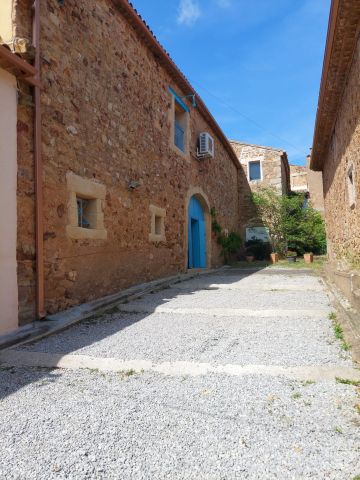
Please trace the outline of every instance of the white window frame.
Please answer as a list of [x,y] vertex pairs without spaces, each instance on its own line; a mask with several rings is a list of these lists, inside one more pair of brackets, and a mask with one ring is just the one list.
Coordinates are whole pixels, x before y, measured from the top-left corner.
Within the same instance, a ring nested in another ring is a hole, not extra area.
[[[247,165],[247,178],[250,183],[255,183],[262,182],[263,180],[263,158],[254,158],[250,160],[248,160]],[[260,164],[260,179],[254,180],[250,180],[250,163],[254,163],[255,162],[259,162]]]

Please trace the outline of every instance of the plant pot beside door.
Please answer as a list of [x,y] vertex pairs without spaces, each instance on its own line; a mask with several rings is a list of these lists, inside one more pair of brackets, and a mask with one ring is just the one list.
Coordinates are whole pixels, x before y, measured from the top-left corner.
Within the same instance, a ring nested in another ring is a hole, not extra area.
[[305,263],[309,264],[314,262],[314,257],[313,253],[305,253],[304,255],[304,259]]
[[289,263],[295,263],[297,260],[297,252],[293,251],[289,251],[286,253],[286,257]]
[[279,254],[274,252],[273,252],[270,254],[271,262],[274,264],[278,262],[279,260]]
[[252,255],[246,255],[245,258],[248,263],[252,263],[254,261],[255,257]]

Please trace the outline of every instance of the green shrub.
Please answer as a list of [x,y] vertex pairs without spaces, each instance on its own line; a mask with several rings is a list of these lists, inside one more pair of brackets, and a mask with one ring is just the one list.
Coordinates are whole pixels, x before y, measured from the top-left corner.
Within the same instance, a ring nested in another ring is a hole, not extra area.
[[269,258],[271,252],[271,248],[270,244],[259,239],[254,239],[247,241],[245,244],[245,254],[248,255],[252,255],[256,258],[254,259],[261,261],[265,260]]
[[292,193],[288,195],[281,195],[275,190],[264,186],[252,194],[253,201],[257,208],[259,218],[268,229],[273,251],[282,254],[286,254],[286,251],[291,250],[295,251],[300,255],[310,251],[317,255],[321,255],[326,253],[326,237],[324,221],[319,212],[310,207],[304,208],[304,194]]
[[225,262],[228,263],[232,255],[239,252],[242,244],[242,240],[240,235],[236,232],[231,232],[227,235],[223,234],[219,235],[217,240],[219,245],[221,245],[222,249],[221,253],[224,257]]

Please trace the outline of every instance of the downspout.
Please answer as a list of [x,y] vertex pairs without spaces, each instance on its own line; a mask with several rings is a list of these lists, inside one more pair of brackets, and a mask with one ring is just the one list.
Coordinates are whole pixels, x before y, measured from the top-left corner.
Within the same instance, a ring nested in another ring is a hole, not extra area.
[[40,71],[41,67],[40,46],[40,0],[34,0],[33,11],[33,45],[35,48],[35,66],[38,83],[34,88],[34,101],[35,105],[34,118],[34,149],[35,171],[35,218],[36,234],[35,238],[36,246],[36,315],[38,319],[43,319],[46,315],[44,300],[44,251],[43,228],[43,172],[41,150],[41,96],[40,81],[41,75]]

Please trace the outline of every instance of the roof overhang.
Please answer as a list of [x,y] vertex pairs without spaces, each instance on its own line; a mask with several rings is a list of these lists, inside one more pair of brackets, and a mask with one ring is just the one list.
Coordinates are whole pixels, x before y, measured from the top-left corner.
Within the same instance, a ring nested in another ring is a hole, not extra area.
[[6,46],[0,44],[0,68],[5,70],[22,80],[23,80],[33,86],[41,86],[40,81],[38,78],[37,71],[32,65],[18,55],[14,53]]
[[322,171],[328,151],[338,112],[351,67],[359,36],[360,30],[360,0],[332,0],[327,38],[320,90],[317,112],[314,136],[310,166],[311,170]]

